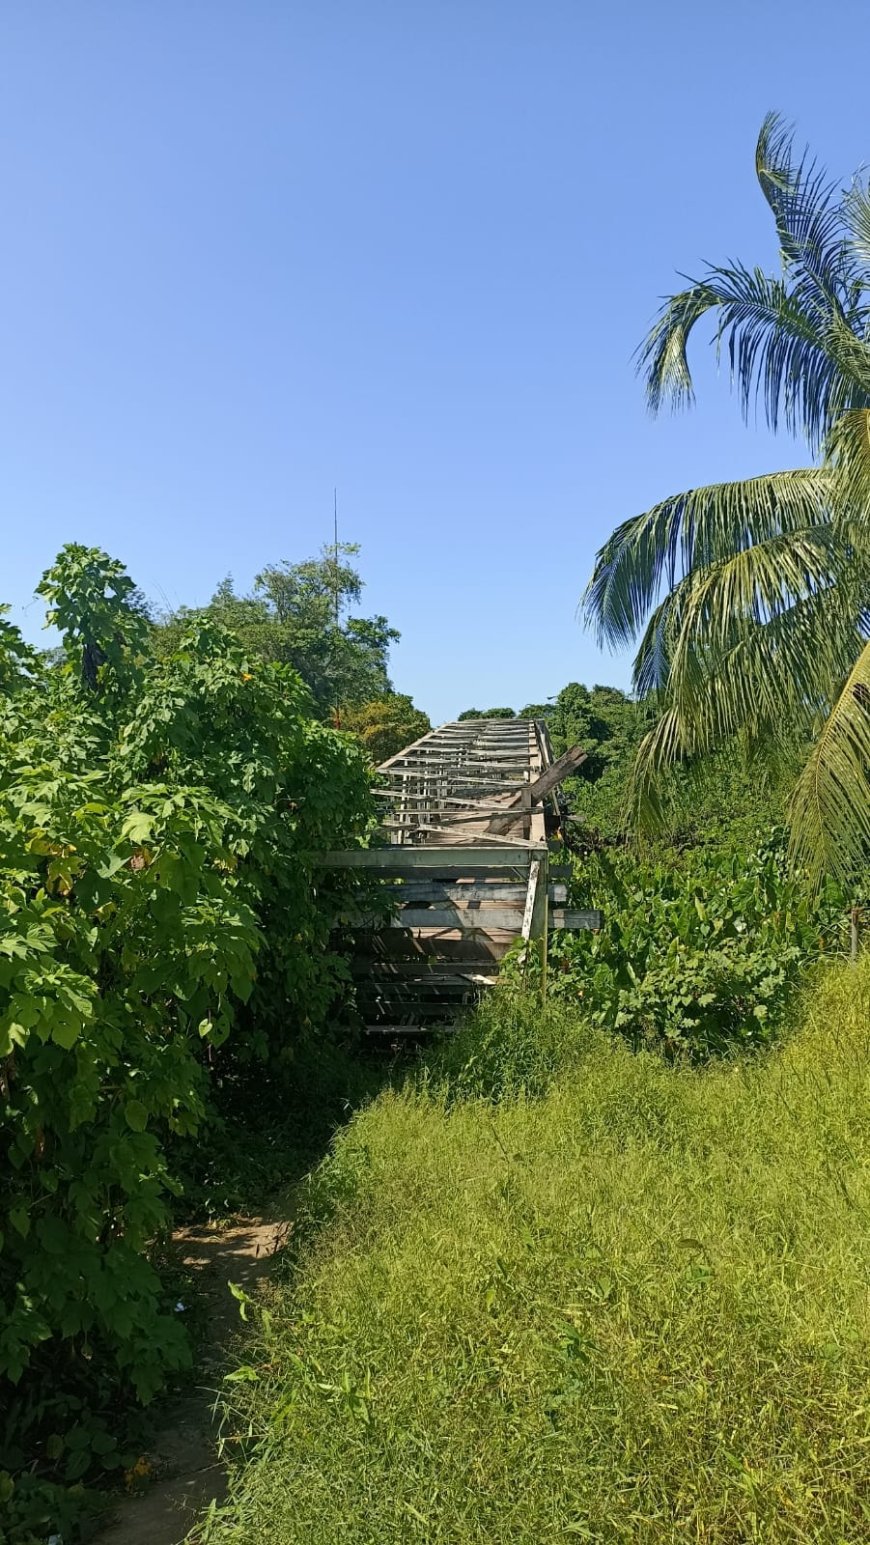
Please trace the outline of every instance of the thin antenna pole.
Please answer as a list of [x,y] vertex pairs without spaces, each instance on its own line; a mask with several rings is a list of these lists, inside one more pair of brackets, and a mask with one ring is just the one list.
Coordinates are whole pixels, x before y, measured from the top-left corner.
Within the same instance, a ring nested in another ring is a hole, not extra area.
[[334,486],[334,569],[335,591],[334,597],[335,607],[335,623],[338,628],[340,621],[339,567],[338,556],[338,534],[337,511],[337,488]]
[[[334,601],[335,626],[337,632],[340,627],[340,587],[339,564],[337,507],[337,487],[334,486]],[[334,711],[334,722],[336,728],[341,728],[341,704],[336,691],[336,699]]]

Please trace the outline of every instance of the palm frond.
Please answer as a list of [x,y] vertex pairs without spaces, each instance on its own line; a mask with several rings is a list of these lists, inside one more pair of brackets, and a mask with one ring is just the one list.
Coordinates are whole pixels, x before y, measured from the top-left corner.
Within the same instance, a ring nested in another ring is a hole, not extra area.
[[847,879],[866,860],[870,845],[870,644],[865,646],[851,671],[797,783],[790,805],[793,859],[817,881],[826,873]]
[[[829,320],[826,333],[826,348],[841,377],[841,386],[839,394],[839,411],[870,405],[870,348],[865,330],[858,336],[851,325],[838,313],[833,312]],[[829,431],[835,427],[838,414],[834,414]],[[831,398],[836,408],[836,399]]]
[[691,405],[695,398],[687,351],[689,338],[693,328],[702,317],[722,304],[722,296],[711,284],[697,283],[666,300],[648,336],[637,352],[637,371],[646,375],[647,401],[651,411],[656,414],[667,400],[674,408]]
[[777,113],[769,113],[763,122],[756,148],[756,173],[763,194],[773,213],[784,263],[800,267],[804,281],[808,280],[819,298],[830,304],[848,306],[857,274],[857,261],[851,245],[843,197],[838,186],[805,150],[796,157],[793,131]]
[[756,269],[735,265],[708,268],[705,278],[668,300],[637,356],[639,373],[645,374],[648,404],[655,413],[667,397],[677,406],[691,402],[694,396],[686,346],[693,326],[706,314],[715,313],[714,339],[727,349],[731,377],[747,420],[760,404],[767,423],[775,431],[782,420],[790,432],[805,436],[813,449],[818,449],[840,409],[870,399],[864,384],[843,377],[840,361],[846,344],[833,330],[837,322],[849,332],[851,326],[840,310],[796,279],[790,284]]
[[653,612],[634,663],[634,689],[640,696],[670,684],[673,697],[680,698],[687,684],[700,684],[702,675],[693,662],[721,654],[734,646],[748,631],[792,610],[797,602],[834,584],[852,555],[846,530],[836,531],[830,526],[816,526],[797,531],[782,532],[690,573],[676,585]]
[[654,831],[661,828],[664,816],[662,794],[667,775],[676,766],[692,754],[693,747],[675,707],[668,707],[662,713],[653,728],[648,732],[639,745],[631,771],[626,792],[625,815],[628,823],[646,831]]
[[736,482],[710,485],[673,496],[619,526],[597,555],[595,567],[582,603],[587,622],[595,627],[599,641],[619,648],[636,637],[664,583],[671,590],[685,575],[785,533],[824,526],[830,519],[831,476],[823,469],[797,469]]
[[865,286],[870,280],[867,270],[870,266],[870,184],[864,174],[854,179],[853,184],[844,197],[843,208],[849,243],[856,262],[862,267]]
[[663,682],[656,694],[661,705],[661,720],[641,749],[631,786],[632,814],[645,824],[655,823],[661,789],[674,762],[701,758],[739,738],[744,750],[768,760],[786,744],[793,745],[817,732],[869,635],[870,623],[862,598],[870,592],[870,558],[866,548],[841,583],[816,590],[762,622],[737,618],[730,641],[717,623],[706,640],[691,627],[686,629],[682,650],[669,656]]
[[[736,630],[732,641],[718,648],[708,648],[703,655],[695,648],[687,670],[678,659],[668,681],[665,699],[675,704],[697,751],[707,753],[739,733],[750,746],[756,746],[768,735],[782,733],[787,739],[812,733],[829,710],[843,680],[868,636],[867,619],[850,584],[839,584],[812,593],[763,623]],[[865,586],[870,565],[863,563]],[[699,658],[704,675],[698,680]]]
[[837,493],[835,509],[842,513],[838,518],[870,525],[870,408],[851,409],[840,416],[829,437],[827,452]]

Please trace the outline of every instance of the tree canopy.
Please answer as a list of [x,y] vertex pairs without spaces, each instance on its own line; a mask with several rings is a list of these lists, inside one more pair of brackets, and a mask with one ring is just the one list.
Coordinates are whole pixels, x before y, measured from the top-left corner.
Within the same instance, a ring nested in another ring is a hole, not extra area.
[[388,696],[392,691],[388,668],[389,649],[401,636],[382,615],[364,617],[349,614],[362,598],[363,580],[351,561],[359,552],[358,544],[325,545],[318,557],[291,564],[288,560],[266,566],[256,577],[251,595],[237,595],[231,576],[223,581],[205,608],[181,608],[163,621],[164,648],[171,648],[181,629],[196,617],[211,618],[234,633],[246,649],[265,660],[292,667],[310,689],[319,718],[337,721],[346,708]]
[[802,436],[816,462],[809,467],[679,492],[620,525],[599,553],[585,599],[587,615],[602,641],[618,647],[639,638],[634,667],[634,690],[655,702],[658,718],[639,750],[633,783],[638,816],[654,820],[662,776],[673,766],[738,738],[754,753],[775,756],[796,743],[812,743],[791,800],[792,856],[814,874],[849,874],[864,860],[870,836],[870,615],[867,605],[870,556],[870,184],[862,172],[844,194],[807,154],[796,156],[792,135],[775,115],[767,117],[757,142],[756,173],[780,242],[780,272],[771,275],[738,262],[711,266],[667,302],[639,354],[651,409],[692,402],[687,343],[697,323],[713,318],[717,347],[724,350],[744,416],[760,407],[769,425]]

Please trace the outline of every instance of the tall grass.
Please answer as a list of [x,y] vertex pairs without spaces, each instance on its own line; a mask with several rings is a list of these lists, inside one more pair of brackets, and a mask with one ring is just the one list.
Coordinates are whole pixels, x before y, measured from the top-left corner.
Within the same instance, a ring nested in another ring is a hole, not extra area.
[[[207,1526],[209,1540],[282,1545],[525,1545],[556,1541],[859,1542],[870,1536],[870,965],[830,973],[808,998],[799,1032],[766,1059],[695,1070],[673,1067],[560,1021],[544,1020],[545,1063],[523,1040],[523,1018],[509,1023],[501,1075],[491,1021],[452,1050],[450,1078],[383,1094],[343,1132],[313,1184],[312,1209],[322,1220],[276,1293],[233,1423],[253,1435],[227,1512]],[[500,1103],[483,1097],[484,1075],[499,1082]]]

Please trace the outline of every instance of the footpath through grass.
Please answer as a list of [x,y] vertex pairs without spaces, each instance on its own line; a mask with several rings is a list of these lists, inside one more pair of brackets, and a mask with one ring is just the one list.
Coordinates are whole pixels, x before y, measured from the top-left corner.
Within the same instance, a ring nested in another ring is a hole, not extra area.
[[231,1428],[246,1435],[230,1511],[206,1526],[208,1540],[293,1545],[479,1545],[568,1541],[857,1542],[870,1537],[870,965],[832,971],[807,1000],[801,1027],[784,1048],[762,1060],[689,1071],[614,1045],[565,1016],[494,1002],[451,1049],[449,1069],[380,1097],[354,1119],[311,1184],[309,1226],[261,1329],[258,1356],[242,1375]]

